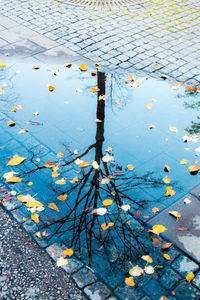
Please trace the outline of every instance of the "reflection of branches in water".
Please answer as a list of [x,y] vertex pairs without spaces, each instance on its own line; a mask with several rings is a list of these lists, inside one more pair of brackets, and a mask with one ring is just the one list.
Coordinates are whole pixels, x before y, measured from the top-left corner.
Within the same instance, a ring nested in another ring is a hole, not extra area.
[[[4,94],[0,96],[0,102],[3,102],[4,104],[5,105],[6,104],[10,106],[10,104],[16,103],[17,100],[21,98],[20,97],[18,93],[16,92],[15,87],[13,80],[17,75],[16,72],[13,71],[12,66],[4,70],[0,70],[0,87],[3,88],[4,92]],[[5,107],[4,105],[4,109]]]

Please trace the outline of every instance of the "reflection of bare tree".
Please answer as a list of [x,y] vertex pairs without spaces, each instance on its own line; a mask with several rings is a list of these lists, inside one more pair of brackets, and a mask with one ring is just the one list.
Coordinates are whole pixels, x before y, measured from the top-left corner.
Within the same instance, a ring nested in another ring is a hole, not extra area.
[[[46,240],[50,240],[57,237],[66,238],[68,244],[81,254],[85,248],[86,249],[89,265],[92,254],[96,249],[102,249],[108,260],[111,260],[109,249],[114,248],[117,253],[121,255],[121,260],[130,258],[144,251],[144,243],[141,242],[140,235],[143,228],[143,222],[135,218],[135,212],[139,209],[143,209],[144,203],[138,201],[130,191],[137,187],[158,186],[164,184],[159,180],[151,179],[148,174],[141,177],[136,176],[134,172],[128,172],[115,162],[107,162],[103,161],[104,124],[105,116],[105,100],[99,100],[99,96],[105,94],[105,73],[98,72],[97,76],[98,84],[97,114],[96,141],[80,154],[75,156],[68,148],[68,157],[59,164],[59,172],[66,174],[68,168],[78,159],[86,159],[87,155],[93,154],[94,159],[99,165],[98,170],[90,166],[81,170],[79,174],[79,181],[73,184],[67,183],[64,189],[53,184],[51,188],[57,196],[63,193],[67,194],[69,200],[66,201],[66,209],[64,217],[53,220],[49,219],[45,228],[50,231]],[[102,201],[108,198],[114,202],[103,216],[96,213],[92,213],[94,210],[103,206]],[[36,167],[23,174],[23,177],[29,174],[44,170],[45,166],[37,166],[36,162]],[[126,210],[122,209],[123,204],[130,205],[131,208]],[[102,184],[102,179],[107,179],[107,184]],[[32,163],[35,160],[31,159]]]

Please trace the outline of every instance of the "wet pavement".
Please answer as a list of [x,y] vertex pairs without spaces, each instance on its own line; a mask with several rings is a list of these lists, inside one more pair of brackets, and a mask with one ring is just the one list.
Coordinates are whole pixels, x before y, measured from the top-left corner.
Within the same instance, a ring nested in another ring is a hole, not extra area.
[[[67,69],[64,64],[49,64],[34,60],[13,62],[13,57],[3,57],[8,66],[0,69],[0,86],[3,91],[0,96],[1,128],[0,162],[1,166],[1,197],[3,206],[21,225],[38,244],[57,262],[65,249],[73,249],[74,255],[68,258],[68,264],[62,267],[73,279],[89,299],[105,299],[111,296],[121,299],[159,299],[162,295],[172,299],[180,299],[184,293],[186,299],[199,299],[199,293],[199,212],[199,91],[186,91],[185,86],[131,74],[104,73],[103,69],[97,70],[94,63],[86,72],[79,71],[80,64],[74,63]],[[142,276],[134,277],[135,287],[129,287],[124,281],[129,276],[129,271],[135,264],[146,270]],[[159,236],[156,231],[152,236],[148,231],[153,225],[163,225],[168,229]],[[15,155],[26,158],[21,164],[8,166],[7,162]],[[196,276],[191,283],[186,282],[185,277],[191,272]],[[151,255],[153,264],[140,258],[144,255]],[[177,218],[169,215],[168,211],[175,211],[182,214]],[[167,242],[174,243],[167,249],[163,250],[161,246]],[[12,181],[13,176],[18,178],[15,184],[5,183],[6,179]],[[152,265],[154,269],[151,275],[146,268]],[[197,171],[188,171],[191,165],[196,166]],[[16,123],[14,127],[7,124],[10,120]],[[38,70],[32,69],[33,65],[40,66]],[[31,200],[40,202],[31,205]]]
[[[98,4],[102,1],[94,1],[91,8],[91,1],[65,0],[56,1],[50,0],[43,1],[37,0],[29,0],[25,2],[21,0],[4,0],[1,6],[0,33],[0,50],[13,51],[13,48],[20,53],[20,49],[24,47],[35,56],[52,48],[61,46],[62,52],[73,51],[86,59],[99,62],[110,69],[133,72],[137,70],[159,77],[164,74],[181,81],[186,81],[194,86],[200,82],[200,60],[199,25],[200,5],[198,0],[188,0],[184,1],[172,0],[165,1],[161,0],[132,1],[105,1],[109,3],[114,2],[116,5],[109,8]],[[127,3],[121,6],[120,2]]]

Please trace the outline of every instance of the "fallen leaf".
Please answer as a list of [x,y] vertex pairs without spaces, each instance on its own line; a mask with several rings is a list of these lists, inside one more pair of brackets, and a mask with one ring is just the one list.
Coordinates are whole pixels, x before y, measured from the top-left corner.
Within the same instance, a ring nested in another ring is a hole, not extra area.
[[15,126],[15,122],[11,120],[9,120],[7,124],[8,126],[13,127]]
[[64,155],[64,153],[60,152],[57,154],[57,157],[63,157]]
[[192,166],[188,166],[190,167],[188,168],[191,175],[196,175],[199,171],[200,167],[195,165],[190,165]]
[[54,91],[55,87],[51,85],[50,84],[48,88],[50,92]]
[[48,207],[51,209],[59,212],[60,211],[57,206],[53,203],[48,203]]
[[178,129],[176,127],[172,126],[170,126],[169,129],[173,132],[178,133]]
[[15,177],[11,177],[7,179],[6,182],[9,183],[15,183],[20,182],[24,179],[23,178]]
[[79,181],[78,177],[74,177],[73,180],[72,180],[69,182],[73,184]]
[[20,164],[26,160],[26,158],[24,157],[19,157],[18,155],[14,155],[13,158],[8,161],[7,166],[15,166]]
[[186,281],[190,283],[194,278],[195,276],[193,272],[189,273],[186,277]]
[[64,250],[63,253],[65,255],[69,257],[71,257],[72,256],[74,252],[73,253],[73,249],[66,249],[68,250]]
[[171,256],[165,253],[164,255],[163,253],[163,257],[167,260],[169,261],[171,258],[169,257]]
[[50,161],[48,163],[47,161],[44,165],[44,167],[49,168],[53,168],[57,166],[56,164]]
[[91,87],[90,91],[93,93],[97,92],[98,90],[99,92],[99,88]]
[[140,276],[144,273],[144,270],[140,267],[137,265],[136,266],[130,269],[129,272],[130,275],[135,277]]
[[65,66],[67,68],[71,68],[72,64],[73,63],[66,63]]
[[166,172],[170,172],[171,169],[170,166],[169,166],[165,164],[164,167],[164,171]]
[[188,160],[182,159],[181,158],[180,164],[184,165],[188,163]]
[[83,160],[83,162],[79,164],[80,169],[81,168],[87,167],[91,164],[88,162],[84,162]]
[[36,223],[39,224],[39,215],[37,213],[33,213],[35,214],[31,215],[31,219]]
[[185,198],[184,201],[185,204],[190,204],[191,202],[192,201],[188,198]]
[[121,209],[125,211],[127,211],[131,209],[130,205],[129,204],[125,204],[121,206]]
[[38,65],[33,65],[32,69],[39,70],[40,68],[40,66]]
[[87,71],[87,63],[83,63],[80,67],[79,69],[84,72],[85,71]]
[[13,177],[14,174],[18,174],[18,172],[16,172],[10,171],[12,172],[8,172],[4,173],[3,178],[8,179],[12,177]]
[[91,72],[91,76],[96,76],[97,72]]
[[178,227],[177,230],[180,231],[189,231],[189,228],[183,227]]
[[110,147],[108,147],[104,150],[107,152],[109,152],[113,150],[113,148],[109,146]]
[[185,90],[191,92],[195,92],[196,90],[196,88],[189,86],[185,86]]
[[102,216],[106,214],[107,213],[107,209],[105,208],[96,208],[98,209],[95,209],[90,213],[93,214],[95,213]]
[[95,161],[93,161],[92,166],[94,169],[99,169],[99,164]]
[[134,81],[134,78],[132,74],[129,78],[128,76],[128,80],[130,81]]
[[7,67],[7,64],[3,62],[0,62],[0,68],[4,68]]
[[147,103],[146,108],[151,109],[152,109],[152,104],[148,104]]
[[172,243],[170,242],[166,243],[164,243],[161,247],[162,251],[163,250],[169,249],[172,245]]
[[52,173],[52,177],[55,178],[59,176],[61,174],[56,171],[53,172]]
[[168,178],[168,176],[166,176],[162,179],[165,184],[167,184],[171,182],[171,179]]
[[109,206],[112,205],[113,201],[111,199],[107,199],[103,201],[103,205],[105,206]]
[[134,169],[134,166],[130,164],[128,166],[127,164],[127,169],[130,171]]
[[155,213],[161,212],[160,211],[160,209],[156,207],[154,207],[153,209],[152,207],[152,212]]
[[109,97],[106,95],[100,95],[99,98],[99,100],[104,100],[104,101]]
[[57,266],[59,267],[68,265],[68,260],[62,257],[58,258],[58,259],[56,263]]
[[2,88],[0,88],[0,94],[1,96],[4,92]]
[[167,188],[166,186],[167,193],[166,191],[165,197],[173,196],[175,193],[175,192],[169,185]]
[[102,231],[103,229],[104,231],[108,229],[109,227],[110,226],[105,224],[107,223],[102,223],[104,224],[101,224]]
[[181,214],[177,211],[168,211],[169,214],[177,218],[177,221],[180,217],[181,219]]
[[150,124],[149,127],[149,129],[152,129],[157,127],[153,124]]
[[154,237],[152,237],[152,240],[154,247],[160,247],[161,243],[161,241]]
[[99,119],[95,119],[94,122],[97,123],[101,123],[103,121]]
[[55,184],[62,185],[66,184],[66,180],[63,178],[61,179],[56,181]]
[[[43,204],[42,203],[38,201],[33,198],[31,198],[35,200],[28,201],[25,205],[30,208],[35,207],[43,206]],[[24,196],[23,197],[24,199]]]
[[154,268],[151,266],[145,266],[144,271],[148,274],[153,274],[154,272]]
[[141,258],[149,263],[152,263],[153,261],[153,259],[148,255],[143,255]]
[[133,277],[129,277],[125,278],[125,281],[126,285],[131,286],[131,287],[135,286],[135,284],[133,280]]
[[64,195],[60,195],[56,198],[59,200],[64,201],[67,199],[67,194],[62,194]]
[[18,134],[21,134],[29,131],[25,128],[21,129],[19,132],[18,130]]
[[160,232],[158,233],[161,233],[167,230],[165,227],[166,226],[160,225],[154,225],[152,228],[153,230],[156,229]]
[[35,233],[35,236],[39,238],[41,238],[42,237],[40,232],[36,232],[38,233]]
[[101,184],[109,184],[110,183],[110,179],[108,178],[104,178],[101,180]]
[[105,162],[110,162],[114,161],[114,157],[110,155],[108,153],[104,156],[103,156],[102,160]]

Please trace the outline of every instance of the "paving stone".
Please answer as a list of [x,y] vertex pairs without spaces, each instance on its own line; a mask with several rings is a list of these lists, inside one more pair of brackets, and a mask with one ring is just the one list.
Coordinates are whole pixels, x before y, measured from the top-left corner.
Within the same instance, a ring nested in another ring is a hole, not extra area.
[[183,282],[174,289],[175,295],[177,300],[178,299],[183,299],[184,296],[184,299],[193,299],[195,300],[200,299],[200,291],[194,287],[190,284],[186,282]]
[[130,287],[124,284],[122,285],[121,285],[117,288],[116,288],[114,292],[119,299],[124,300],[131,300],[140,299],[140,297],[144,296],[144,293],[140,290],[139,289],[134,287]]
[[168,295],[168,291],[158,283],[160,282],[156,280],[149,280],[149,281],[144,287],[143,285],[143,289],[148,296],[152,298],[150,299],[158,299],[162,296],[166,296]]
[[22,203],[15,198],[13,199],[12,199],[5,201],[2,202],[2,206],[3,206],[5,210],[10,211],[11,211],[22,206]]
[[177,271],[180,274],[185,277],[191,272],[195,272],[198,268],[198,264],[197,264],[190,259],[185,256],[181,255],[172,263],[172,265],[173,269]]
[[[180,248],[194,258],[194,260],[198,260],[200,256],[200,238],[199,240],[200,234],[199,228],[200,212],[200,203],[198,199],[188,194],[183,198],[178,201],[167,209],[163,211],[148,222],[149,225],[153,226],[157,224],[162,224],[168,229],[162,234],[164,238],[169,239],[175,245]],[[178,222],[167,212],[173,210],[180,212],[182,217],[180,218]],[[191,204],[184,204],[184,198],[191,198]],[[187,231],[183,231],[177,230],[181,227],[189,228]]]
[[164,268],[164,272],[161,275],[160,281],[166,289],[171,289],[174,285],[178,283],[178,281],[182,279],[180,275],[179,275],[171,269],[169,268]]
[[100,282],[97,282],[93,284],[85,288],[84,287],[84,292],[87,296],[89,299],[94,300],[102,300],[106,299],[111,295],[111,291],[109,289],[104,283]]
[[200,271],[198,271],[195,275],[195,277],[192,282],[192,283],[198,287],[199,289],[200,287]]
[[80,270],[72,275],[72,277],[80,289],[81,288],[82,288],[90,284],[94,283],[97,279],[93,272],[91,271],[87,268],[84,268]]
[[198,198],[200,199],[200,185],[198,186],[189,192]]

